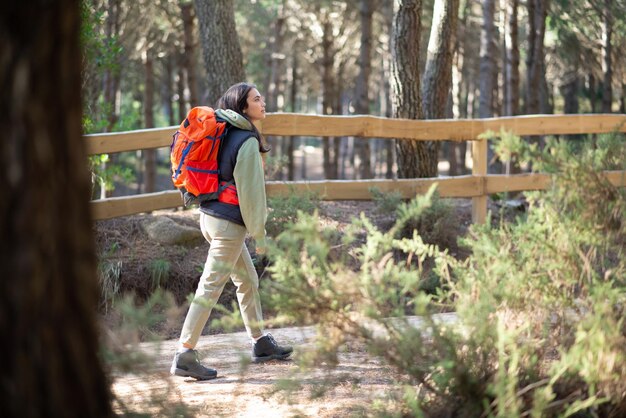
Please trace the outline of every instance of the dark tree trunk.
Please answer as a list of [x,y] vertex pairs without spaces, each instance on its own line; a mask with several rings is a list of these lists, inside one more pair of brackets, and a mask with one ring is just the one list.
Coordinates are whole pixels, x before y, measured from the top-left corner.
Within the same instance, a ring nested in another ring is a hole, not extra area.
[[192,3],[182,3],[181,1],[180,5],[183,23],[184,37],[184,53],[182,57],[182,65],[186,74],[188,88],[190,93],[189,100],[191,107],[196,106],[200,104],[198,90],[198,84],[195,66],[196,60],[195,61],[196,50],[193,36],[194,28],[194,24],[193,7]]
[[[441,119],[446,117],[448,99],[450,95],[452,76],[452,68],[459,7],[459,0],[436,0],[433,9],[433,16],[425,70],[422,86],[424,119]],[[429,177],[436,177],[438,173],[437,164],[440,145],[440,141],[430,141],[426,142],[419,142],[419,146],[424,154],[428,156],[429,166]]]
[[[359,55],[359,72],[357,76],[355,94],[356,98],[355,103],[355,110],[357,114],[365,115],[370,113],[369,88],[369,82],[371,71],[372,41],[372,18],[374,9],[373,0],[360,0],[359,5],[361,28],[361,43]],[[360,162],[357,170],[361,179],[372,178],[371,162],[371,151],[369,139],[365,138],[358,138],[355,146]]]
[[[278,106],[278,98],[281,93],[282,79],[284,59],[285,23],[287,18],[285,14],[285,0],[282,0],[277,6],[277,17],[275,21],[270,42],[271,47],[267,52],[268,56],[267,59],[269,70],[267,85],[267,89],[264,93],[266,97],[267,108],[274,112],[279,111]],[[269,136],[265,138],[271,145],[276,155],[281,155],[285,153],[283,145],[284,139]],[[277,174],[281,179],[284,173],[281,169]]]
[[[466,42],[466,34],[468,31],[467,17],[469,12],[469,3],[465,1],[463,9],[459,11],[460,15],[458,19],[457,30],[457,35],[455,38],[455,52],[452,71],[452,113],[454,119],[467,118],[467,104],[468,77],[466,77],[468,60],[465,59]],[[453,142],[451,148],[449,176],[464,175],[466,171],[465,164],[466,142]]]
[[161,84],[161,99],[165,113],[167,117],[168,124],[172,126],[176,124],[176,120],[174,115],[173,102],[174,93],[173,90],[174,72],[173,63],[173,59],[171,55],[167,55],[163,62],[164,67],[163,70],[163,80]]
[[[151,55],[151,51],[147,51],[144,64],[145,74],[144,109],[144,122],[145,128],[154,128],[154,63]],[[155,191],[156,179],[156,149],[147,149],[144,153],[144,170],[145,174],[144,181],[144,191],[150,193]]]
[[494,0],[483,0],[483,24],[481,34],[480,57],[480,70],[479,87],[480,91],[479,110],[479,118],[488,118],[493,116],[493,99],[495,64],[495,28],[494,24],[495,14],[495,5]]
[[[421,32],[421,0],[400,0],[398,10],[395,16],[392,35],[392,101],[394,118],[417,119],[422,119],[419,71],[419,43]],[[429,172],[426,168],[427,156],[419,154],[418,142],[413,140],[397,139],[396,144],[397,150],[398,178],[429,177]]]
[[[108,67],[105,72],[103,82],[104,113],[107,118],[107,125],[104,132],[111,132],[116,124],[119,117],[117,107],[117,94],[120,87],[121,78],[119,66]],[[120,31],[120,26],[121,0],[108,0],[106,27],[105,31],[106,33],[107,41],[110,45],[117,41]]]
[[[294,46],[292,50],[293,56],[291,74],[290,98],[291,108],[291,112],[295,113],[297,105],[297,86],[299,81],[298,78],[298,54],[299,46],[298,42],[294,42]],[[290,137],[287,149],[288,157],[288,180],[292,182],[295,178],[295,163],[294,158],[295,144],[299,139],[295,137]]]
[[0,17],[0,48],[3,63],[0,67],[0,83],[4,98],[0,103],[0,127],[4,135],[0,152],[0,237],[0,329],[2,368],[0,380],[0,417],[112,417],[108,383],[97,353],[99,348],[97,325],[98,288],[95,250],[89,204],[90,184],[81,125],[81,53],[79,44],[80,2],[69,0],[47,1],[35,0],[25,5],[18,2],[4,3]]
[[612,87],[613,75],[612,52],[613,18],[612,12],[611,12],[613,0],[604,0],[605,5],[602,18],[602,67],[603,75],[602,98],[602,113],[612,113],[613,90]]
[[505,38],[506,50],[506,57],[505,88],[506,90],[505,115],[511,116],[519,114],[519,88],[520,76],[519,69],[520,57],[518,35],[518,12],[519,0],[506,0],[506,17],[507,21]]
[[[177,124],[182,122],[185,118],[187,113],[187,107],[185,97],[185,72],[182,66],[179,68],[177,80],[178,107],[178,120]],[[183,59],[181,56],[181,60]]]
[[200,41],[203,49],[204,65],[207,76],[207,92],[208,96],[206,103],[214,105],[224,92],[235,83],[245,81],[245,74],[243,64],[243,57],[236,29],[234,15],[234,2],[230,0],[194,0],[200,31]]
[[[387,46],[388,50],[386,51],[382,69],[383,75],[383,88],[384,96],[381,102],[381,110],[382,115],[388,118],[392,117],[392,97],[390,80],[391,76],[391,54],[392,46],[391,35],[393,32],[394,17],[393,6],[393,2],[383,2],[382,8],[382,12],[386,28],[388,32],[389,40]],[[385,178],[390,179],[394,178],[395,148],[393,140],[384,140],[384,144],[386,163],[386,167]]]
[[579,88],[579,79],[577,73],[577,67],[565,74],[564,80],[564,84],[560,88],[564,101],[564,113],[569,114],[577,114],[579,111],[578,92]]
[[526,105],[525,114],[536,114],[540,113],[540,101],[542,86],[543,73],[545,69],[544,60],[544,45],[545,25],[547,14],[549,0],[527,0],[528,11],[529,27],[528,41],[529,47],[526,60],[527,68]]
[[597,111],[597,89],[595,76],[591,73],[589,73],[588,78],[588,91],[587,91],[590,102],[591,113],[596,113]]
[[[327,12],[324,14],[322,28],[323,32],[322,45],[322,59],[321,63],[322,79],[322,114],[329,115],[333,113],[335,88],[333,76],[334,60],[332,25]],[[333,168],[332,145],[333,141],[332,138],[325,137],[322,141],[323,145],[323,161],[325,178],[330,179],[337,179],[337,174]]]

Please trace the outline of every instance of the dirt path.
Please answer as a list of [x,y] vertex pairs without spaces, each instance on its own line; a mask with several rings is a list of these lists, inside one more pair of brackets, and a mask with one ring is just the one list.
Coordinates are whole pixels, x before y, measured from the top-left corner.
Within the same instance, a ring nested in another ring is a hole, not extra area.
[[[274,361],[263,364],[251,364],[244,360],[250,357],[250,345],[247,335],[243,332],[203,336],[198,345],[201,361],[208,366],[218,369],[218,379],[199,382],[192,379],[169,376],[168,372],[177,341],[171,340],[160,343],[142,343],[140,349],[153,358],[150,369],[140,374],[129,374],[116,376],[112,391],[129,410],[154,415],[174,416],[183,409],[187,409],[189,416],[206,417],[343,417],[351,413],[361,417],[366,412],[359,408],[366,408],[376,399],[383,400],[393,387],[397,374],[389,367],[355,347],[351,347],[340,355],[338,367],[329,374],[338,380],[323,396],[315,397],[321,383],[329,376],[323,368],[315,369],[296,375],[298,368],[295,361]],[[316,332],[313,327],[295,327],[272,330],[272,334],[280,343],[291,344],[296,348],[294,357],[301,355],[313,346]],[[441,314],[443,321],[454,320],[453,314]],[[293,390],[290,395],[288,390],[276,391],[279,385]],[[411,323],[420,324],[419,318],[411,318]],[[286,379],[298,377],[297,384]]]

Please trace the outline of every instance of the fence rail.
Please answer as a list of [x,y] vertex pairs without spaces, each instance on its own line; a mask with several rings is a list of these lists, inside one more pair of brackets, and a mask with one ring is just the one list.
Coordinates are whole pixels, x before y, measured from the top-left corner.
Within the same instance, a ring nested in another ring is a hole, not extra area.
[[[521,135],[589,134],[597,133],[626,132],[626,115],[604,114],[582,115],[536,115],[470,120],[418,120],[392,119],[370,116],[325,116],[275,113],[268,115],[259,128],[264,135],[337,137],[342,136],[369,137],[392,139],[472,141],[473,168],[472,175],[444,178],[352,181],[340,180],[285,182],[267,182],[267,195],[278,195],[305,190],[316,191],[322,200],[372,200],[370,188],[375,187],[382,191],[398,190],[406,199],[425,192],[433,183],[437,183],[441,197],[471,197],[473,201],[473,221],[483,223],[487,213],[487,199],[489,194],[510,191],[543,190],[550,186],[550,177],[545,174],[487,175],[487,141],[477,139],[480,134],[489,130],[498,132],[502,129]],[[89,155],[166,147],[171,144],[171,136],[177,126],[163,128],[139,130],[127,132],[85,135],[87,150]],[[180,207],[182,202],[178,190],[96,200],[91,202],[94,219],[105,219],[161,209]],[[626,188],[626,171],[612,171],[604,173],[612,184]]]

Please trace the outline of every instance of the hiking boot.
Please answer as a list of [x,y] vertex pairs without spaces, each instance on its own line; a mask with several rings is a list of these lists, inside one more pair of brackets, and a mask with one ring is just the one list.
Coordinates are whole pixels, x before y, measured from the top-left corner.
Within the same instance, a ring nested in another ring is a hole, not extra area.
[[170,372],[173,375],[185,377],[191,377],[200,380],[207,380],[217,378],[217,371],[206,367],[199,363],[197,351],[192,349],[185,349],[184,351],[180,351],[176,353]]
[[253,362],[258,363],[276,359],[285,359],[290,356],[293,350],[292,346],[279,346],[278,344],[271,334],[267,334],[259,339],[254,345],[252,356]]

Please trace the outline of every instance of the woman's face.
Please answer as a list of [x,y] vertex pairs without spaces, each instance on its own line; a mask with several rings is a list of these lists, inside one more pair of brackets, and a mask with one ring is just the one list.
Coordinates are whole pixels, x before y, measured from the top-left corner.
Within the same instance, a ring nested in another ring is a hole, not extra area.
[[244,111],[245,115],[253,122],[263,120],[265,117],[265,104],[264,99],[256,88],[254,88],[249,91],[247,98],[247,107]]

